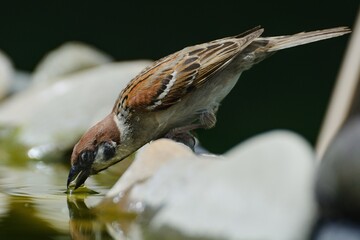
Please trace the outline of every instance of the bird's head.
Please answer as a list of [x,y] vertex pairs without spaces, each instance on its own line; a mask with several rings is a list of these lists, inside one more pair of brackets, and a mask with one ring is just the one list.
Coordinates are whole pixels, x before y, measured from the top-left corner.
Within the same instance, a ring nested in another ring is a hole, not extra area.
[[71,158],[71,168],[68,176],[67,187],[74,185],[75,189],[82,185],[89,176],[97,173],[107,168],[116,163],[116,151],[117,147],[120,143],[120,132],[115,121],[116,115],[112,113],[106,117],[88,130],[74,147]]

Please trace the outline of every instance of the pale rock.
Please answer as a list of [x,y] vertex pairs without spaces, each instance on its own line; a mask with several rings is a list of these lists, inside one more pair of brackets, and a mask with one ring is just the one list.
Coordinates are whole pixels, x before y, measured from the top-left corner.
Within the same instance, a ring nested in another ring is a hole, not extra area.
[[78,42],[70,42],[64,44],[52,51],[47,54],[40,62],[35,69],[33,76],[33,80],[34,84],[47,84],[53,82],[62,77],[64,77],[73,73],[108,63],[113,60],[111,57],[95,48],[86,44]]
[[[290,240],[307,239],[316,211],[313,195],[314,167],[314,156],[313,151],[307,142],[299,136],[293,133],[285,131],[274,131],[251,139],[239,145],[222,157],[190,156],[179,157],[169,154],[167,161],[161,160],[159,170],[154,173],[153,177],[141,184],[136,184],[129,193],[129,200],[136,203],[141,202],[146,206],[146,210],[151,209],[153,216],[146,228],[147,235],[157,239],[190,239],[194,238],[219,239],[261,239]],[[155,156],[165,149],[170,152],[170,146],[154,149]],[[145,158],[155,162],[157,157]],[[146,148],[152,148],[155,144],[149,144]],[[153,150],[142,150],[150,152]]]
[[12,64],[9,58],[0,50],[0,99],[6,96],[7,95],[11,84],[11,80],[13,76],[13,72],[14,72]]
[[139,150],[137,151],[136,156],[134,160],[130,166],[126,171],[106,195],[107,198],[113,198],[117,196],[122,196],[132,187],[136,185],[134,184],[142,183],[149,178],[153,176],[156,171],[167,162],[171,159],[178,158],[189,158],[194,156],[191,150],[186,146],[168,139],[159,139],[148,144],[144,146]]
[[136,61],[117,63],[112,63],[104,65],[64,77],[49,85],[34,86],[13,96],[0,105],[0,125],[7,126],[11,125],[19,128],[19,139],[21,143],[31,148],[29,152],[29,156],[35,158],[41,158],[48,153],[61,152],[71,149],[81,135],[92,125],[111,112],[113,106],[120,92],[134,76],[151,63],[150,61]]

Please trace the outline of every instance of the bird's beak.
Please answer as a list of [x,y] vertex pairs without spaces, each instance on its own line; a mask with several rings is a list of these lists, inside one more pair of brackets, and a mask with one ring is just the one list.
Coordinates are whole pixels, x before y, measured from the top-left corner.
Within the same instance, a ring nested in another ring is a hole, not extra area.
[[70,170],[68,177],[67,184],[67,188],[74,186],[74,190],[81,186],[86,180],[89,176],[91,171],[90,170],[92,169],[88,168],[84,169],[80,169],[79,166],[73,166]]

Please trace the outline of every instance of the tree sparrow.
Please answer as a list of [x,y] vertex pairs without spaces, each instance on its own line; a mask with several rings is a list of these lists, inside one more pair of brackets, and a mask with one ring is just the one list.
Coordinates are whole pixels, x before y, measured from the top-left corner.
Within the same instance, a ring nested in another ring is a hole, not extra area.
[[101,171],[122,160],[150,141],[169,135],[185,133],[198,128],[213,128],[216,122],[216,112],[220,103],[228,94],[235,85],[243,71],[247,70],[257,63],[279,50],[343,35],[351,31],[346,27],[339,27],[330,29],[308,32],[304,32],[293,35],[272,37],[260,37],[263,31],[259,26],[241,34],[185,48],[161,59],[145,69],[133,79],[129,83],[121,92],[113,108],[112,112],[86,132],[75,146],[71,158],[71,168],[67,182],[67,187],[74,186],[75,189],[82,185],[88,177]]

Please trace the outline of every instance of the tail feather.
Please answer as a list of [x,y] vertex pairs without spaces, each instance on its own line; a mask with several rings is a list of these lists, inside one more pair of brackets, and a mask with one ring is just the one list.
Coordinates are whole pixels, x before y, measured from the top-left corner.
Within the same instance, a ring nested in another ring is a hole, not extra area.
[[269,37],[265,37],[261,38],[260,36],[257,40],[264,40],[268,41],[266,48],[266,52],[272,52],[292,47],[322,40],[340,36],[352,32],[348,27],[336,27],[336,28],[307,32],[302,32],[297,34],[285,36]]

